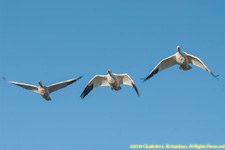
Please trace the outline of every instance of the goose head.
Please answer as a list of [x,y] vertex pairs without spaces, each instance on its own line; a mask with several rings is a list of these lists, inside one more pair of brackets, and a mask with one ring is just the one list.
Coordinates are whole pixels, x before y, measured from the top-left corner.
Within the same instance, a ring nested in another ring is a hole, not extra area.
[[38,84],[42,87],[43,87],[42,84],[42,83],[39,79]]
[[177,46],[177,50],[180,54],[181,50],[180,52],[180,46]]
[[107,70],[109,75],[110,73],[111,75],[111,70],[110,69]]

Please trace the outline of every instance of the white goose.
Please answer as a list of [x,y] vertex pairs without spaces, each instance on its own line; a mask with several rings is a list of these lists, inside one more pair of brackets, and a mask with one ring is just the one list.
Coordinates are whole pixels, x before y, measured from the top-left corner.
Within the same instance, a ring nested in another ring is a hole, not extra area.
[[139,96],[139,93],[135,84],[128,74],[114,74],[110,71],[112,70],[108,70],[108,74],[106,75],[95,75],[90,81],[87,85],[80,97],[83,99],[92,89],[101,86],[111,86],[111,90],[115,90],[116,91],[121,90],[121,89],[120,85],[123,84],[131,86],[134,88],[138,96]]
[[83,76],[80,76],[80,77],[73,79],[65,81],[50,85],[51,86],[43,86],[41,82],[42,81],[38,81],[38,84],[41,86],[36,86],[23,83],[22,83],[11,81],[6,80],[3,76],[4,81],[5,80],[8,81],[8,82],[22,87],[28,90],[32,90],[37,93],[38,93],[47,101],[51,100],[50,96],[49,98],[50,93],[51,93],[67,86],[75,82]]
[[152,71],[144,80],[145,81],[147,80],[159,72],[172,66],[176,64],[180,65],[180,69],[186,71],[192,68],[189,64],[190,63],[207,71],[212,75],[215,77],[218,77],[218,75],[214,75],[204,63],[198,58],[192,55],[185,53],[187,52],[183,52],[180,50],[180,46],[177,46],[177,50],[178,52],[173,55],[169,57],[164,59],[158,63],[158,64]]

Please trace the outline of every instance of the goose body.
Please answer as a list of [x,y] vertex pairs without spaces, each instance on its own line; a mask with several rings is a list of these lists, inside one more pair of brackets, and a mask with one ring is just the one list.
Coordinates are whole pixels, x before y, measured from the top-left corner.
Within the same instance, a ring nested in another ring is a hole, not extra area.
[[51,100],[50,95],[49,97],[50,93],[47,87],[46,86],[42,86],[42,84],[40,80],[39,82],[38,82],[40,86],[38,88],[38,92],[46,101]]
[[138,96],[139,96],[139,93],[135,84],[128,74],[114,74],[110,71],[112,70],[108,70],[108,74],[106,75],[97,75],[93,77],[87,85],[80,97],[83,99],[93,88],[101,86],[111,86],[111,90],[118,91],[122,89],[120,85],[123,84],[131,86],[134,88]]
[[177,50],[178,52],[171,56],[160,61],[156,67],[155,65],[155,67],[150,73],[144,80],[145,81],[152,77],[159,72],[163,70],[173,66],[177,64],[180,66],[180,69],[186,71],[191,69],[192,67],[188,64],[192,64],[205,70],[209,72],[212,76],[216,77],[219,75],[214,75],[204,63],[198,58],[185,52],[183,52],[180,50],[180,46],[177,46]]
[[43,86],[41,81],[38,81],[39,86],[32,85],[23,83],[15,82],[16,81],[12,81],[6,80],[3,76],[3,79],[15,85],[17,85],[24,88],[28,90],[31,90],[37,93],[38,93],[47,101],[51,100],[50,96],[50,92],[51,93],[67,86],[75,82],[81,78],[81,75],[80,77],[65,81],[50,85],[51,86]]
[[117,91],[121,89],[118,77],[114,74],[113,74],[109,71],[107,72],[110,74],[106,75],[108,82],[111,87],[111,89]]
[[189,64],[188,66],[189,62],[186,54],[182,52],[177,52],[175,55],[176,62],[179,66],[180,64],[180,69],[183,70],[189,70],[189,66],[188,68]]

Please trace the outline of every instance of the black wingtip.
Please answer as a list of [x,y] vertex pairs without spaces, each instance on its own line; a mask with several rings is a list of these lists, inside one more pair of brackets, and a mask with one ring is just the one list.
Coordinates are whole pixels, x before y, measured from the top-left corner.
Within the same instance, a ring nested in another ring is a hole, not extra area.
[[140,95],[138,90],[135,84],[133,82],[132,85],[136,92],[138,96]]
[[83,92],[80,96],[83,100],[85,96],[84,91]]
[[83,77],[81,76],[78,77],[74,79],[72,79],[72,81],[67,82],[67,85],[69,85],[77,81]]
[[82,100],[84,99],[87,94],[85,96],[84,91],[80,96]]
[[82,74],[81,76],[77,77],[75,81],[77,81],[83,77]]
[[140,97],[140,95],[141,94],[137,93],[138,97]]
[[86,86],[86,87],[80,97],[83,99],[85,98],[85,96],[89,94],[89,93],[93,88],[93,84],[89,86]]
[[152,77],[159,72],[159,68],[157,68],[151,72],[146,78],[143,78],[143,82],[147,81],[148,79]]
[[83,78],[83,76],[85,75],[82,75],[77,78],[79,79]]
[[79,79],[83,78],[84,75],[79,76],[77,79],[76,77],[76,81],[81,80]]
[[218,80],[219,80],[219,75],[212,75]]
[[8,82],[11,82],[9,81],[4,77],[2,77],[2,79]]
[[140,78],[140,79],[143,83],[147,81],[147,78]]
[[84,99],[84,95],[83,93],[79,96],[83,99]]

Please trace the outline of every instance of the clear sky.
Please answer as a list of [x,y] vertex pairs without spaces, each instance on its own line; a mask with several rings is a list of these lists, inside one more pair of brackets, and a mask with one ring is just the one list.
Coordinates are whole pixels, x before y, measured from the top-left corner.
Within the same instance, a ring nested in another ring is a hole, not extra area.
[[[0,80],[0,150],[7,150],[72,150],[76,149],[83,150],[129,150],[131,144],[212,144],[216,145],[225,144],[225,72],[224,68],[225,46],[225,1],[221,0],[170,0],[122,0],[105,1],[93,0],[76,1],[72,0],[40,0],[36,1],[26,0],[0,0],[0,77],[4,76],[9,80],[36,85],[39,79],[43,85],[47,85],[84,75],[82,79],[64,89],[51,94],[52,101],[46,101],[38,94]],[[159,61],[175,53],[177,45],[181,45],[181,50],[198,57],[216,74],[220,75],[219,82],[207,72],[194,66],[190,71],[180,71],[178,65],[159,73],[144,83],[139,79],[147,76]],[[111,69],[113,73],[128,73],[134,81],[140,93],[140,98],[132,87],[124,85],[120,91],[111,91],[110,87],[100,87],[93,90],[82,100],[80,95],[91,78],[96,74],[107,75],[107,69]]]

